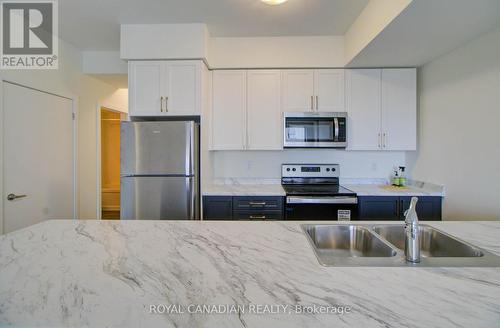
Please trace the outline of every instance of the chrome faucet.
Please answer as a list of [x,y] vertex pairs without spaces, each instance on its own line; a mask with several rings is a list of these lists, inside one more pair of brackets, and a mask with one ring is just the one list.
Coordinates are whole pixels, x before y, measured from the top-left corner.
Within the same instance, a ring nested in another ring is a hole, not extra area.
[[409,209],[405,213],[405,253],[406,261],[414,263],[420,262],[420,251],[419,228],[419,224],[418,217],[416,211],[416,206],[418,199],[417,197],[412,197],[411,200]]

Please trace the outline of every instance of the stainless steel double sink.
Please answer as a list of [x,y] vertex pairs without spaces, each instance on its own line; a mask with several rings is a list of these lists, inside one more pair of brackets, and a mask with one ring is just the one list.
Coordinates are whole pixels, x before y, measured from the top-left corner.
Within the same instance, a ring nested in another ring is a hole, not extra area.
[[302,227],[320,263],[325,266],[363,266],[388,267],[500,267],[500,257],[492,253],[479,248],[428,225],[420,225],[421,262],[417,263],[406,262],[404,254],[405,234],[404,225],[398,224],[361,224],[357,225],[351,224],[306,224]]

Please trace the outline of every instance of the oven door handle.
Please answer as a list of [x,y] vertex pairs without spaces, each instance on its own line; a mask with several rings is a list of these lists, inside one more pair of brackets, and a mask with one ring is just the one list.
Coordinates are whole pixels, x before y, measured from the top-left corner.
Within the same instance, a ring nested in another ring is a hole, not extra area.
[[286,201],[287,204],[357,204],[357,197],[315,197],[293,196],[287,196]]

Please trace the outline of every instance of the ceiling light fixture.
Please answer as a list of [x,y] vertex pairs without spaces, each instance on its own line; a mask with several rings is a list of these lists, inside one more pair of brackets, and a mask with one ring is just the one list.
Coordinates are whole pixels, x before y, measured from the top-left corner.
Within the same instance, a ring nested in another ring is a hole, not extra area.
[[285,2],[289,0],[260,0],[263,2],[269,5],[277,5],[285,3]]

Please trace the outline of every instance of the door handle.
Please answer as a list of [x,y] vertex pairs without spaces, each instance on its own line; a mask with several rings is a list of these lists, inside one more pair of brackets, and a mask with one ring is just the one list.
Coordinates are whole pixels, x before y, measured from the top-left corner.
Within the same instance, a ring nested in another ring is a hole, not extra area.
[[7,196],[7,200],[12,201],[16,199],[27,197],[27,195],[16,195],[12,193],[8,195]]
[[319,111],[319,104],[318,106],[319,102],[319,96],[316,96],[316,110]]
[[168,112],[168,101],[169,97],[167,95],[165,98],[165,106],[166,104],[165,108],[165,112]]
[[383,136],[383,148],[386,148],[386,134],[384,131]]
[[311,96],[311,110],[314,111],[314,96]]
[[378,148],[382,148],[381,145],[381,133],[378,133]]
[[160,111],[163,112],[163,96],[161,96],[160,101]]
[[248,203],[252,206],[262,206],[266,205],[266,202],[250,202]]

